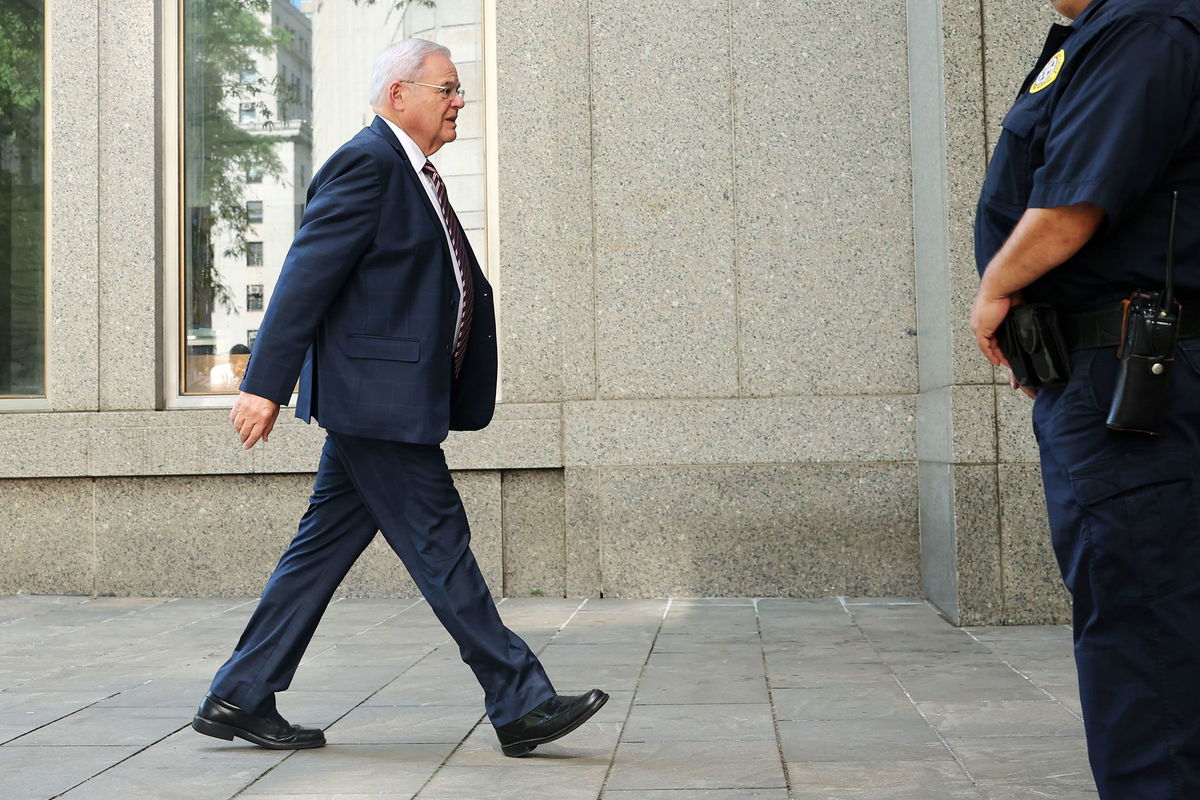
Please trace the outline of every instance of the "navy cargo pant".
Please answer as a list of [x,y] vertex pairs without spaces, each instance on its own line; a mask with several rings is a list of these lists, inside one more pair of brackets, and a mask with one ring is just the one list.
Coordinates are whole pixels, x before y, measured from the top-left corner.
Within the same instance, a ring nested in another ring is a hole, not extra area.
[[287,689],[324,611],[346,573],[379,530],[399,556],[431,608],[459,646],[462,657],[484,688],[486,712],[497,727],[513,721],[556,694],[539,661],[525,643],[503,625],[469,545],[470,534],[466,516],[440,447],[361,438],[328,431],[309,505],[297,532],[268,581],[262,597],[230,659],[218,670],[211,692],[251,712],[264,713],[274,708],[274,693]]
[[1102,800],[1194,800],[1200,797],[1200,340],[1186,340],[1176,353],[1168,418],[1160,436],[1112,432],[1104,426],[1119,365],[1112,347],[1072,352],[1073,375],[1065,387],[1040,392],[1033,411],[1054,548],[1061,572],[1073,599],[1074,643],[1089,756]]

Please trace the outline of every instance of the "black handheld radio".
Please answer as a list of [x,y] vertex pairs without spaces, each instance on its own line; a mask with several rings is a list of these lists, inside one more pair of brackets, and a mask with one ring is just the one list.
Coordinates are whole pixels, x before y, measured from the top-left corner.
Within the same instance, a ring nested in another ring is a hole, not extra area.
[[1165,284],[1162,292],[1150,292],[1139,289],[1123,302],[1124,310],[1121,342],[1117,354],[1120,364],[1112,402],[1106,424],[1112,430],[1158,434],[1167,409],[1171,373],[1179,329],[1181,307],[1173,295],[1173,271],[1175,227],[1178,203],[1178,192],[1174,192],[1169,226]]

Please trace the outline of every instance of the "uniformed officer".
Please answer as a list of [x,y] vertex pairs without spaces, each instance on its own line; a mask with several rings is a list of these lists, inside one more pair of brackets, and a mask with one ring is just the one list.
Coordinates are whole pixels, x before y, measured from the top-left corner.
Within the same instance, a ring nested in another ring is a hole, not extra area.
[[[1100,796],[1105,800],[1197,800],[1200,791],[1200,0],[1051,0],[1072,26],[1054,25],[1040,57],[1003,122],[976,213],[976,258],[983,277],[970,319],[981,349],[994,365],[1004,363],[995,332],[1012,307],[1022,302],[1050,303],[1059,314],[1073,372],[1067,385],[1037,391],[1033,412],[1054,549],[1073,602],[1075,650],[1089,754]],[[1109,430],[1106,421],[1117,375],[1122,300],[1138,289],[1162,290],[1173,193],[1179,196],[1174,289],[1183,306],[1180,341],[1173,358],[1168,412],[1159,436]]]

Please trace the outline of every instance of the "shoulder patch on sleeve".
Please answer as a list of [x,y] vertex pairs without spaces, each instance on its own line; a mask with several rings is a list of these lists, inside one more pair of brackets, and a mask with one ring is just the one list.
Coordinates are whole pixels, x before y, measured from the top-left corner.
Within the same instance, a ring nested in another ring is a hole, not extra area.
[[1065,50],[1060,50],[1051,58],[1039,73],[1031,85],[1029,91],[1031,95],[1039,92],[1051,85],[1058,77],[1066,61],[1066,55]]

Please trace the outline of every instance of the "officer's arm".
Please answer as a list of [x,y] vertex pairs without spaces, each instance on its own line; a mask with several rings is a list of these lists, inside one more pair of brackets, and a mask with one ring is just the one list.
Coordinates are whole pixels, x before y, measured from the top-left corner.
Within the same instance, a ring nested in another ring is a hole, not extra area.
[[1099,207],[1088,202],[1064,207],[1027,209],[1004,245],[986,267],[971,313],[971,326],[980,349],[995,367],[1006,363],[996,340],[996,330],[1016,301],[1014,295],[1077,253],[1092,238],[1104,220],[1105,212]]

